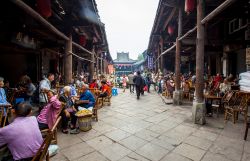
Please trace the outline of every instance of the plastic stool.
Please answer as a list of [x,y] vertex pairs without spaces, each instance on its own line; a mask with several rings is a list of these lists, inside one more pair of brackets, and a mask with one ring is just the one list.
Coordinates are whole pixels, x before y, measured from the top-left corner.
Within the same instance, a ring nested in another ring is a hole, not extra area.
[[112,96],[117,96],[118,94],[117,88],[112,88]]

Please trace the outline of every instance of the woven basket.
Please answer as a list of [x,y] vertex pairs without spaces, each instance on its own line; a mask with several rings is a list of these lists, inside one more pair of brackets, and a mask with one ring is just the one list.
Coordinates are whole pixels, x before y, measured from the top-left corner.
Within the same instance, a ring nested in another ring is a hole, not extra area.
[[91,130],[92,128],[91,121],[92,123],[92,114],[88,115],[80,116],[78,116],[78,122],[80,130],[85,132]]

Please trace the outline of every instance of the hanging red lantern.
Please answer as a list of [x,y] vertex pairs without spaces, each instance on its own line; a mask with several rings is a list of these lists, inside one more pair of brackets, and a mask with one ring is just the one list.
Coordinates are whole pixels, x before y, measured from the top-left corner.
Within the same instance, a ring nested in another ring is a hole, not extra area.
[[172,35],[174,33],[174,29],[173,25],[168,25],[168,34]]
[[81,46],[85,46],[86,44],[86,37],[84,35],[80,35],[79,38],[79,43]]
[[185,12],[189,13],[188,14],[194,10],[195,6],[195,0],[185,0]]
[[50,17],[52,14],[51,5],[51,1],[49,0],[37,0],[37,10],[40,14],[42,16],[46,18]]

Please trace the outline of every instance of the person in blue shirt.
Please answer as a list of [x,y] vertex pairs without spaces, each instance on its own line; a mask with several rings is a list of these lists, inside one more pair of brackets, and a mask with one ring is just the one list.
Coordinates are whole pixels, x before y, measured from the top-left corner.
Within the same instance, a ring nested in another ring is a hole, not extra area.
[[0,105],[10,105],[10,104],[7,100],[5,91],[3,87],[4,87],[4,78],[2,77],[0,77]]
[[84,84],[82,87],[82,92],[80,96],[80,98],[77,102],[76,100],[76,104],[79,108],[79,106],[89,110],[92,111],[93,108],[95,104],[95,99],[93,95],[88,89],[88,85]]
[[[0,77],[0,106],[4,107],[4,108],[3,112],[4,110],[3,117],[4,115],[3,121],[5,118],[6,117],[7,117],[6,122],[6,124],[8,124],[8,120],[6,107],[10,107],[11,106],[9,102],[7,100],[5,91],[3,87],[4,87],[4,78],[2,77]],[[2,109],[3,108],[0,108],[0,112]],[[1,127],[3,124],[0,125],[0,126]]]

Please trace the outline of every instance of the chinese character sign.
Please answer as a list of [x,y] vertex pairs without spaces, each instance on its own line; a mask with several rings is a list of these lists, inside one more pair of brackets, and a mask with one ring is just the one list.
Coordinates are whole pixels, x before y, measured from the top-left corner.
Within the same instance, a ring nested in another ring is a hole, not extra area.
[[152,56],[148,56],[148,69],[153,69],[153,57]]

